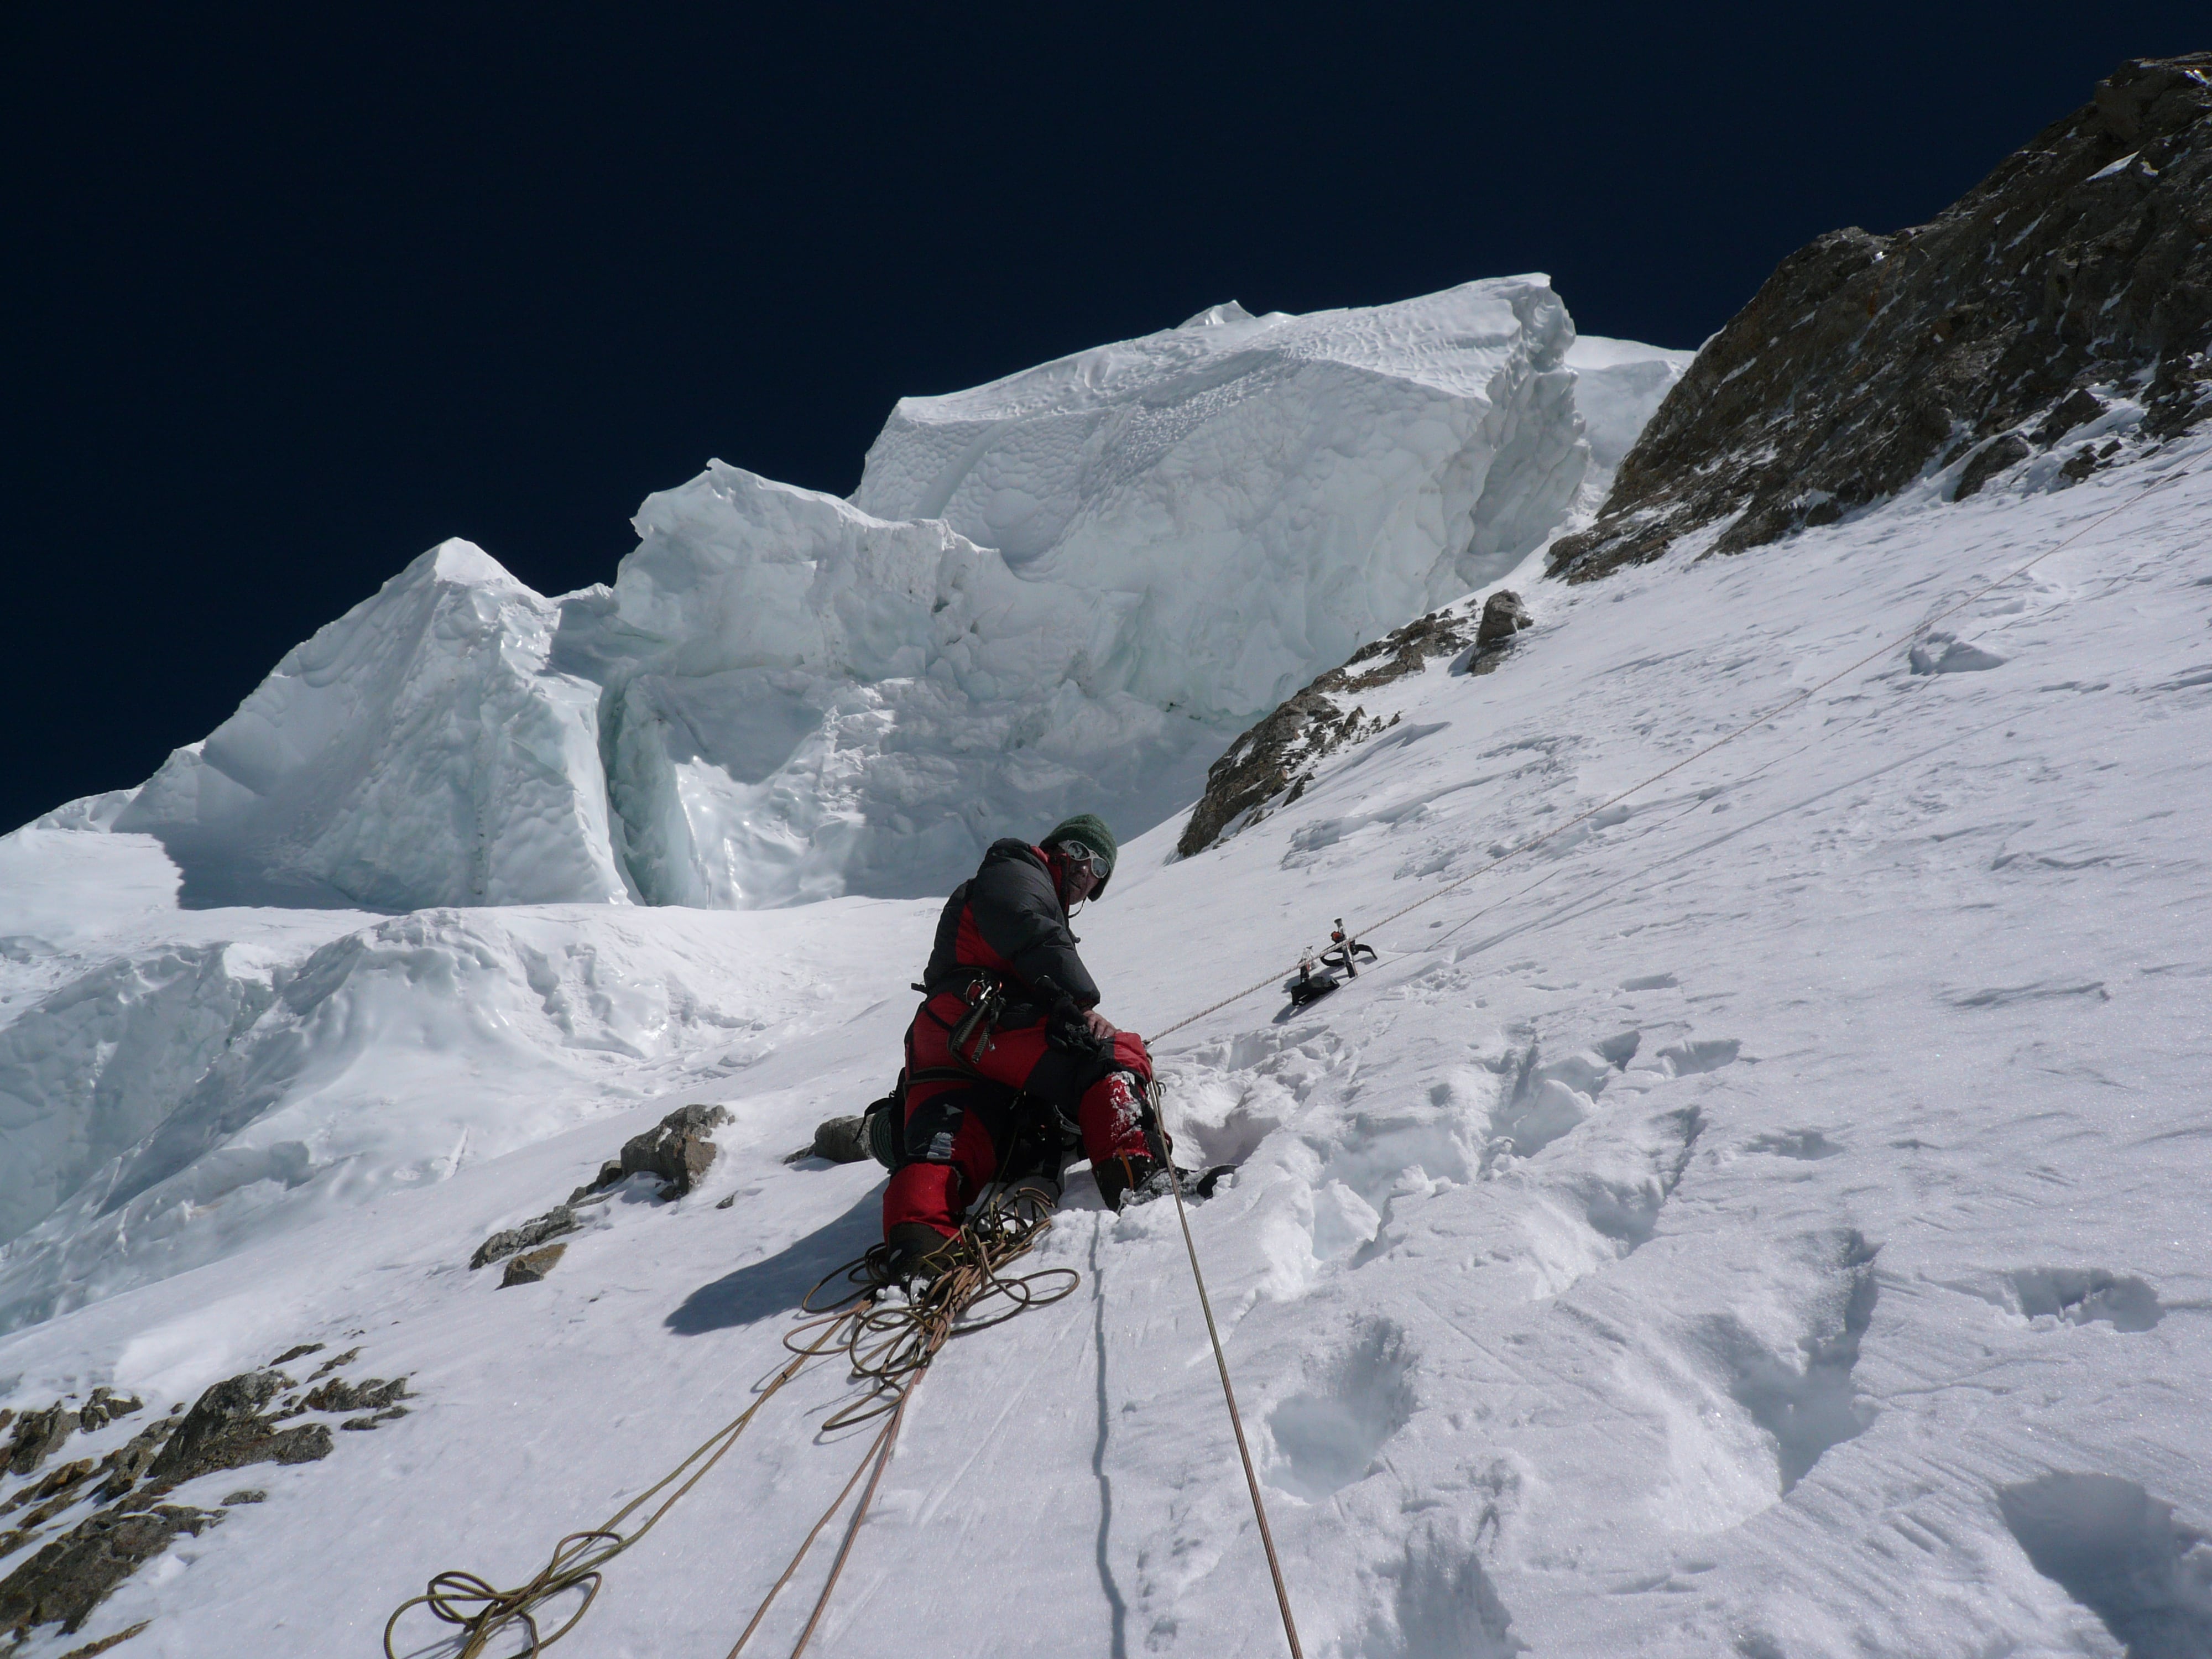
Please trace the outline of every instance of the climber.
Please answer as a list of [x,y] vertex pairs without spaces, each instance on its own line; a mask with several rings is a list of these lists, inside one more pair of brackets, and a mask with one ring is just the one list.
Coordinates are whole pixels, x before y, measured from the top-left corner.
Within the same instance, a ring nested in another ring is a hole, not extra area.
[[[1001,1169],[1017,1139],[1048,1149],[1041,1170],[1015,1170],[1056,1202],[1063,1160],[1061,1124],[1073,1124],[1109,1208],[1166,1194],[1170,1168],[1143,1098],[1152,1066],[1140,1036],[1115,1028],[1097,1010],[1099,990],[1077,953],[1068,916],[1085,900],[1103,896],[1113,872],[1118,845],[1104,822],[1087,812],[1058,823],[1037,846],[1005,838],[989,847],[975,877],[955,890],[944,908],[921,986],[926,996],[906,1033],[903,1156],[885,1191],[883,1222],[897,1273],[927,1276],[945,1263],[945,1242],[957,1234],[962,1212]],[[1040,1138],[1030,1109],[1051,1119]]]

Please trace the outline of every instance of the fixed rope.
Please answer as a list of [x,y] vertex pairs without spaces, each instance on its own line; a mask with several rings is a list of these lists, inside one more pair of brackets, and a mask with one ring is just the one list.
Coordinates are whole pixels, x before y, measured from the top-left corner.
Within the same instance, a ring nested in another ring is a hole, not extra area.
[[[2198,469],[2191,468],[2159,478],[2073,532],[2054,545],[1868,653],[1816,684],[1795,693],[1676,762],[1556,825],[1494,856],[1444,887],[1421,896],[1357,930],[1362,935],[1387,926],[1417,909],[1453,894],[1507,862],[1533,850],[1802,704],[1845,677],[1917,639],[1923,632],[2021,576],[2149,495],[2191,476]],[[1295,964],[1243,988],[1152,1034],[1154,1042],[1279,981],[1295,971]]]
[[[907,1405],[926,1370],[949,1340],[1070,1296],[1080,1280],[1074,1268],[1049,1268],[1019,1276],[1003,1271],[1032,1249],[1050,1224],[1050,1207],[1026,1191],[1016,1205],[994,1200],[965,1224],[953,1243],[954,1262],[928,1286],[900,1303],[885,1299],[890,1263],[887,1246],[879,1245],[819,1281],[801,1302],[802,1320],[783,1340],[792,1356],[744,1409],[598,1528],[568,1534],[557,1542],[546,1565],[522,1584],[505,1590],[465,1570],[442,1571],[392,1613],[382,1635],[385,1659],[399,1659],[393,1643],[401,1619],[416,1607],[460,1632],[453,1659],[478,1659],[502,1635],[521,1638],[512,1659],[532,1659],[571,1632],[588,1612],[611,1561],[644,1538],[720,1461],[770,1400],[812,1362],[842,1354],[864,1393],[823,1420],[823,1433],[884,1418],[853,1475],[807,1534],[730,1652],[736,1658],[814,1543],[872,1463],[873,1470],[813,1611],[792,1651],[795,1659],[811,1638],[826,1608],[896,1442]],[[539,1618],[549,1601],[580,1590],[582,1602],[548,1634]],[[839,1280],[850,1286],[825,1306],[817,1298]],[[975,1318],[974,1310],[995,1300],[1007,1304]],[[631,1532],[623,1523],[659,1498]]]
[[[1179,1179],[1171,1175],[1169,1181],[1218,1370],[1291,1657],[1303,1659],[1303,1652],[1279,1560],[1233,1389],[1224,1352],[1198,1257]],[[1158,1116],[1164,1139],[1171,1146],[1172,1134],[1164,1113],[1164,1091],[1155,1082],[1150,1088],[1152,1108]]]

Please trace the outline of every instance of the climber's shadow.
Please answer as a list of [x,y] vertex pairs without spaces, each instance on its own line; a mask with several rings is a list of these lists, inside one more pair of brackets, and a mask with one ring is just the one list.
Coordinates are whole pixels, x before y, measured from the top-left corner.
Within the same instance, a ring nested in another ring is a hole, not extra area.
[[[665,1327],[677,1334],[693,1335],[750,1324],[763,1318],[795,1309],[817,1281],[858,1257],[880,1240],[881,1189],[873,1186],[845,1213],[772,1255],[754,1261],[695,1290],[665,1321]],[[835,1299],[836,1289],[825,1286],[823,1303]]]

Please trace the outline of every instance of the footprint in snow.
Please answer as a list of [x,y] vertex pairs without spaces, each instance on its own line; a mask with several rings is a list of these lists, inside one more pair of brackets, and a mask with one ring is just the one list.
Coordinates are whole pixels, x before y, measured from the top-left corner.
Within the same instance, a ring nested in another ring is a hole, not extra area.
[[2140,1278],[2115,1274],[2102,1269],[2036,1268],[2017,1270],[2008,1276],[2018,1312],[2040,1328],[2054,1328],[2059,1322],[2076,1326],[2102,1322],[2124,1333],[2141,1333],[2154,1328],[2166,1311],[2154,1289]]

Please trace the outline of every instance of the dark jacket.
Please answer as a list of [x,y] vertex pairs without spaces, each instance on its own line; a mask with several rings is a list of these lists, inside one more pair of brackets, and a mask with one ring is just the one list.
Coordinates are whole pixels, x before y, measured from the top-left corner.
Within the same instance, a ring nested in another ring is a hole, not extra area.
[[942,912],[924,981],[932,993],[961,986],[973,968],[988,968],[1011,980],[1013,998],[1049,1011],[1064,996],[1085,1011],[1101,1001],[1098,988],[1079,956],[1052,874],[1041,849],[1009,837],[990,846],[975,876],[955,890]]

